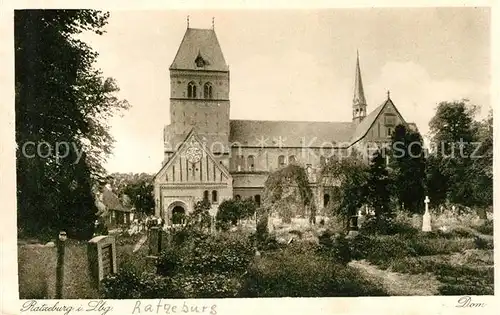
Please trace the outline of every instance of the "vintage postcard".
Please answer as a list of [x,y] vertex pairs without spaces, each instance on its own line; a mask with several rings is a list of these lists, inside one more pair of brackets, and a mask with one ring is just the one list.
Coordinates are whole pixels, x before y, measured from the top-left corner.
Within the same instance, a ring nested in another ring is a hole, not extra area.
[[6,105],[2,154],[2,175],[13,182],[9,196],[9,245],[2,235],[2,277],[13,276],[2,302],[2,314],[219,314],[280,312],[308,314],[425,313],[490,313],[495,307],[493,187],[494,25],[493,3],[461,6],[401,6],[347,7],[327,5],[255,6],[244,5],[179,7],[151,2],[146,6],[87,6],[13,7],[6,11],[8,28],[1,30],[6,57],[11,57],[12,81],[6,80],[2,91],[13,97]]

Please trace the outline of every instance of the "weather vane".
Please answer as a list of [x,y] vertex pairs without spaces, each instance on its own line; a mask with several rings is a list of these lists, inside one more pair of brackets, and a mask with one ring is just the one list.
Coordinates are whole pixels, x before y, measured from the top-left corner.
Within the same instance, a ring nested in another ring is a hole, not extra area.
[[215,19],[216,18],[212,17],[212,28],[214,31],[215,27]]

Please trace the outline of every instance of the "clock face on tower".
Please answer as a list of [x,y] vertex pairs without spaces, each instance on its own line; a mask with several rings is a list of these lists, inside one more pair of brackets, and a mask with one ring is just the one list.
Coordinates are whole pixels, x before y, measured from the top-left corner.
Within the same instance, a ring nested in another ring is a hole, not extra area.
[[194,164],[200,161],[202,156],[202,152],[201,149],[193,145],[191,145],[186,151],[186,157],[189,162],[193,164]]

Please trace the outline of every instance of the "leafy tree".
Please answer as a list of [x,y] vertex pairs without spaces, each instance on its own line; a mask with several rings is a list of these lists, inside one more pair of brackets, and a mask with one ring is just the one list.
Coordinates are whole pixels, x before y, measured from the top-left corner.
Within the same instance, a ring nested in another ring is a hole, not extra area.
[[368,203],[374,210],[376,219],[379,220],[383,217],[386,218],[391,216],[392,212],[389,205],[390,203],[390,192],[389,187],[390,183],[389,174],[386,165],[386,161],[381,152],[377,151],[371,159],[368,171],[366,184],[365,187],[365,195]]
[[327,210],[333,215],[340,215],[344,220],[347,229],[348,227],[348,220],[351,216],[356,214],[358,210],[366,203],[366,199],[364,187],[366,186],[367,178],[367,166],[361,159],[354,157],[346,157],[348,158],[334,159],[330,160],[323,168],[321,172],[322,181],[337,180],[337,184],[333,183],[328,190],[331,196],[329,205]]
[[475,204],[479,206],[485,207],[493,205],[493,116],[492,111],[490,111],[488,117],[477,124],[477,135],[478,141],[477,146],[477,150],[471,157],[472,166],[469,170],[471,174],[470,177],[474,179],[469,183],[475,192]]
[[203,200],[196,202],[193,212],[188,215],[187,226],[196,228],[200,230],[204,230],[209,229],[212,223],[211,216],[209,212],[211,205],[208,200]]
[[475,160],[471,156],[474,152],[478,138],[478,129],[474,119],[477,107],[471,104],[466,100],[461,101],[447,102],[442,102],[438,105],[436,113],[429,124],[433,142],[434,168],[427,179],[430,187],[433,181],[439,181],[445,183],[447,200],[450,202],[467,206],[471,206],[477,203],[475,186],[469,184],[472,182],[477,182],[476,174],[471,170]]
[[397,125],[391,139],[390,166],[392,170],[392,187],[393,193],[398,200],[400,207],[414,213],[421,212],[422,207],[425,194],[425,180],[426,176],[425,169],[425,158],[423,150],[423,141],[421,135],[417,132],[408,129],[403,125]]
[[230,223],[232,225],[237,225],[240,220],[252,217],[255,213],[257,206],[255,202],[250,198],[242,200],[238,200],[234,199],[224,200],[219,206],[216,218],[218,227],[222,229],[227,229]]
[[305,169],[299,165],[292,164],[271,173],[266,180],[265,184],[263,202],[263,206],[260,211],[266,211],[277,210],[285,222],[290,222],[293,215],[295,215],[292,210],[295,206],[299,206],[299,211],[305,212],[306,207],[311,208],[311,214],[315,213],[315,205],[313,201],[313,196],[312,192]]
[[152,183],[145,180],[141,180],[141,181],[127,185],[124,190],[123,193],[129,197],[136,210],[136,211],[144,213],[148,215],[153,214],[155,205],[154,197],[153,192],[154,187]]
[[112,189],[114,193],[120,196],[125,193],[126,187],[130,185],[135,184],[142,182],[151,183],[153,182],[153,175],[146,173],[117,173],[115,172],[106,177],[106,181],[110,184]]
[[[102,34],[110,14],[92,10],[16,10],[14,16],[15,58],[15,116],[17,172],[18,225],[22,233],[32,236],[53,236],[61,229],[66,230],[70,237],[87,239],[92,236],[97,211],[91,187],[103,180],[104,172],[103,163],[110,152],[113,140],[108,131],[107,120],[117,111],[128,107],[127,103],[116,98],[117,84],[111,79],[103,78],[101,72],[93,67],[97,53],[74,36],[86,31]],[[43,150],[36,153],[36,145]],[[56,155],[57,143],[60,155]]]
[[425,185],[427,190],[427,194],[432,202],[433,205],[441,205],[445,203],[447,199],[448,186],[448,182],[449,178],[444,174],[441,168],[441,161],[439,157],[435,154],[431,154],[426,161],[426,181]]

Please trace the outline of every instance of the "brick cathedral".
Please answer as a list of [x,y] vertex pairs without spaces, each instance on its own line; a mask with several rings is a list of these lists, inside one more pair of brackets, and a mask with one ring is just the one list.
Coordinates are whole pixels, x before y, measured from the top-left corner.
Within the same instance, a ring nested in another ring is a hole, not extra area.
[[219,204],[225,199],[236,198],[252,198],[260,205],[265,182],[269,173],[294,162],[305,167],[314,193],[317,209],[325,208],[330,199],[324,188],[334,184],[330,181],[317,181],[317,174],[332,152],[338,153],[355,147],[359,152],[366,152],[368,143],[387,143],[396,125],[401,124],[416,130],[415,124],[406,122],[397,109],[388,93],[383,103],[368,113],[358,56],[356,61],[352,113],[352,121],[344,122],[266,121],[262,120],[230,120],[230,72],[214,29],[197,29],[188,27],[170,68],[170,124],[164,127],[164,161],[154,180],[154,191],[156,204],[155,215],[164,218],[167,225],[178,223],[176,214],[185,214],[192,211],[196,202],[205,198],[212,203],[211,215],[215,215]]

